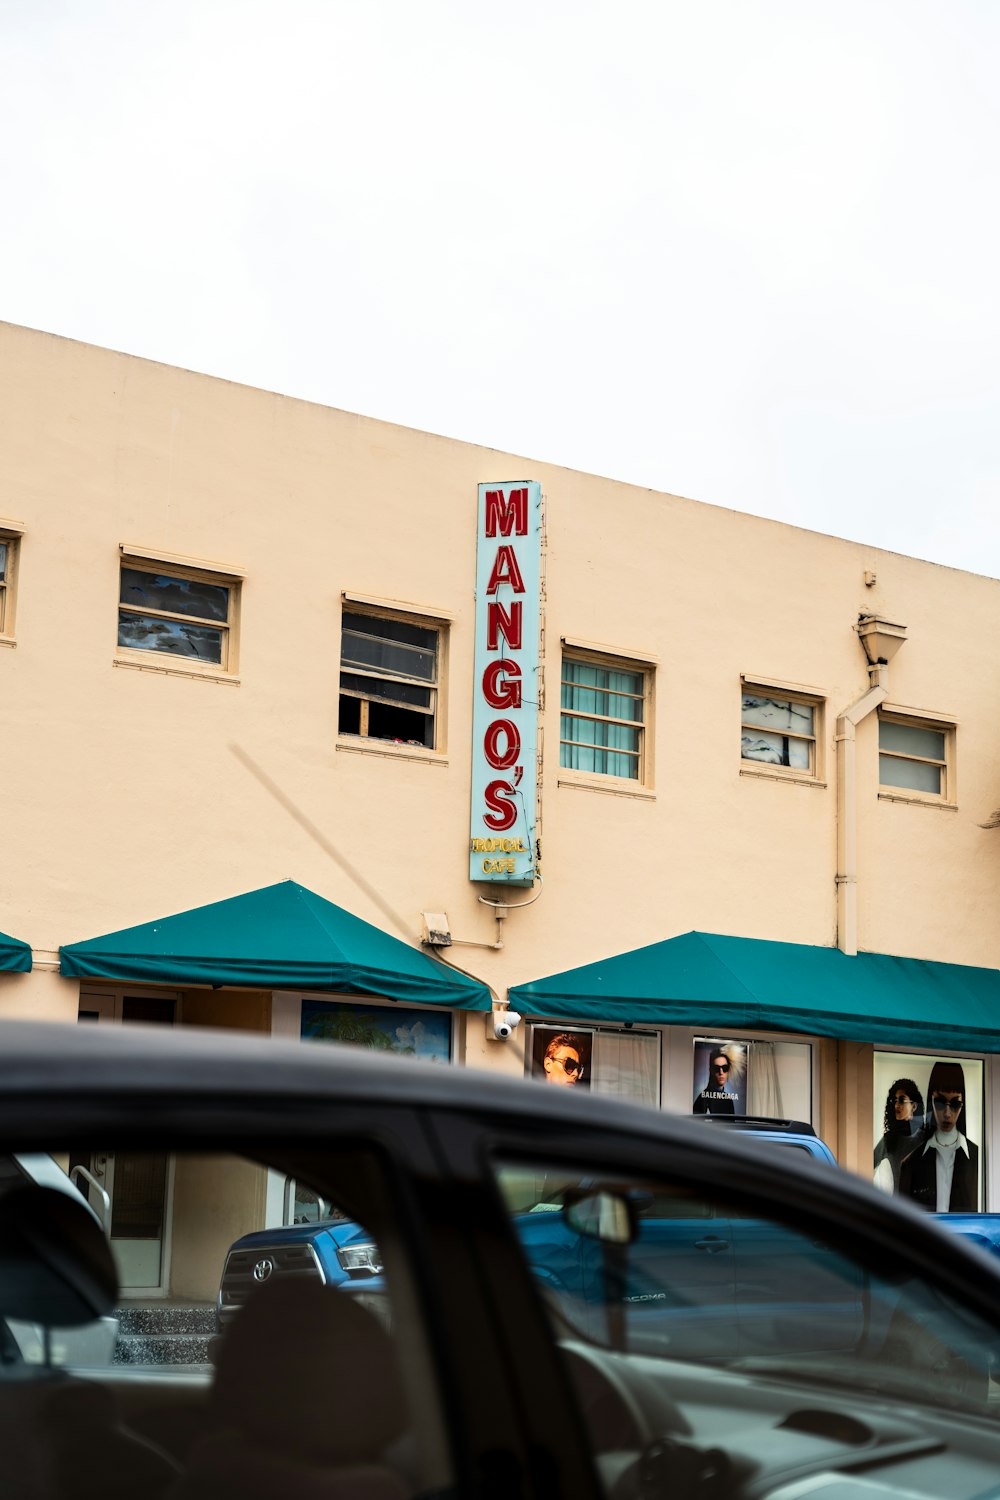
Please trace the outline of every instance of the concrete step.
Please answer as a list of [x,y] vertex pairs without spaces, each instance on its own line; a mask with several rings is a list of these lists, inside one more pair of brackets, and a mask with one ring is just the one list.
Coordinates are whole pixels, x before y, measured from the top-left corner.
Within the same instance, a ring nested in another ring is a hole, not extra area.
[[211,1335],[164,1334],[156,1336],[118,1336],[113,1357],[114,1365],[131,1365],[147,1367],[153,1365],[175,1365],[196,1366],[209,1364],[208,1349]]
[[176,1365],[195,1366],[208,1364],[208,1345],[215,1332],[216,1317],[214,1304],[192,1304],[164,1301],[152,1303],[126,1303],[114,1310],[119,1322],[119,1333],[113,1359],[115,1365]]
[[215,1330],[216,1309],[214,1303],[182,1303],[165,1300],[161,1302],[125,1303],[115,1309],[114,1315],[119,1321],[120,1333],[124,1335],[196,1334],[212,1334]]

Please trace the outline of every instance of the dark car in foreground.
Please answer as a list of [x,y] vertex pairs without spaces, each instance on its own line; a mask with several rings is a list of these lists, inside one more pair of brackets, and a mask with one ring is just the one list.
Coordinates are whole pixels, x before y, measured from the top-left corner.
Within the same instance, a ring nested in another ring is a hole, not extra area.
[[[169,1156],[174,1231],[169,1246],[171,1287],[193,1286],[265,1205],[280,1202],[281,1183],[304,1185],[378,1246],[364,1296],[347,1296],[315,1275],[269,1274],[250,1290],[220,1344],[216,1367],[67,1371],[11,1364],[0,1379],[0,1427],[6,1436],[3,1493],[21,1500],[90,1495],[197,1500],[209,1497],[559,1497],[877,1500],[996,1495],[1000,1470],[1000,1407],[991,1375],[1000,1349],[1000,1277],[992,1261],[921,1214],[848,1177],[720,1131],[600,1099],[353,1051],[246,1036],[0,1025],[0,1150],[49,1150],[67,1159],[98,1147],[136,1165]],[[120,1292],[101,1229],[63,1195],[33,1188],[0,1200],[0,1315],[63,1325],[109,1314]]]

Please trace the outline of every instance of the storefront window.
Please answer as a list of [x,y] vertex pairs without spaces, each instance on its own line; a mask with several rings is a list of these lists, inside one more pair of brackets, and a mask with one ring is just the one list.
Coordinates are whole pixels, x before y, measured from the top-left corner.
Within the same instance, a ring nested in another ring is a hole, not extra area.
[[658,1107],[660,1100],[660,1060],[661,1042],[659,1033],[635,1031],[631,1029],[564,1027],[554,1025],[532,1027],[530,1052],[525,1059],[530,1075],[550,1085],[582,1089]]
[[694,1041],[692,1081],[692,1111],[697,1114],[748,1115],[812,1121],[812,1049],[809,1043],[768,1039],[695,1036]]
[[876,1186],[906,1198],[931,1212],[977,1212],[983,1203],[982,1166],[984,1064],[979,1058],[937,1058],[927,1055],[875,1051],[873,1075],[873,1173]]
[[452,1055],[452,1013],[420,1009],[304,999],[301,1006],[301,1039],[345,1043],[380,1052],[388,1052],[434,1062],[450,1062]]

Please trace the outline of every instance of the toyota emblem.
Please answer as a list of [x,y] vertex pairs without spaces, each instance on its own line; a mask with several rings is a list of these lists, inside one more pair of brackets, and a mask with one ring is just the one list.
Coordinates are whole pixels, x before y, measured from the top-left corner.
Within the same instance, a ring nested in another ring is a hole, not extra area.
[[265,1282],[270,1276],[274,1268],[273,1260],[267,1258],[263,1258],[254,1265],[252,1274],[255,1282]]

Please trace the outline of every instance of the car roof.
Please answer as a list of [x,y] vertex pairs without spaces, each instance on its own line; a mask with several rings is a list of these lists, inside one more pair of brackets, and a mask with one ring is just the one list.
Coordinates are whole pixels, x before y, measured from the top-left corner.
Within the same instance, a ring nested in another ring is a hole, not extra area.
[[426,1063],[351,1046],[205,1028],[135,1024],[111,1026],[0,1020],[0,1144],[15,1149],[42,1144],[40,1122],[51,1121],[49,1133],[55,1141],[61,1119],[85,1127],[89,1119],[143,1109],[137,1118],[150,1124],[184,1121],[188,1139],[193,1121],[222,1129],[239,1113],[243,1135],[257,1121],[270,1127],[269,1101],[293,1104],[300,1116],[310,1106],[358,1103],[464,1112],[511,1122],[541,1120],[583,1131],[619,1131],[683,1148],[695,1139],[705,1160],[759,1159],[764,1146],[746,1130],[706,1129],[696,1118],[574,1089],[553,1089],[531,1079],[505,1077],[472,1067]]
[[378,1105],[359,1122],[366,1130],[398,1107],[461,1113],[492,1126],[513,1126],[547,1159],[559,1160],[560,1150],[594,1163],[629,1161],[631,1170],[669,1170],[671,1176],[717,1196],[776,1202],[791,1216],[841,1221],[846,1230],[867,1225],[870,1239],[891,1255],[904,1238],[911,1256],[958,1287],[978,1287],[995,1317],[1000,1277],[984,1254],[936,1225],[932,1217],[881,1193],[851,1173],[838,1174],[835,1183],[789,1151],[775,1170],[775,1152],[748,1132],[699,1129],[691,1117],[575,1091],[548,1088],[536,1081],[503,1078],[472,1067],[453,1067],[370,1053],[366,1049],[227,1031],[147,1025],[107,1026],[0,1021],[0,1145],[9,1150],[62,1148],[70,1137],[111,1140],[120,1130],[134,1150],[172,1138],[176,1148],[283,1138],[302,1142],[328,1125],[331,1106]]
[[707,1113],[691,1117],[701,1122],[705,1122],[709,1128],[722,1128],[736,1130],[756,1131],[772,1135],[799,1135],[809,1137],[816,1137],[816,1131],[810,1123],[798,1120],[779,1117],[748,1115],[719,1115]]

